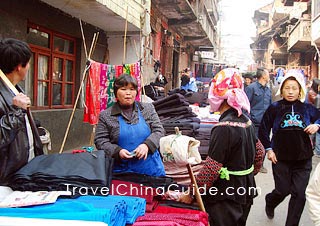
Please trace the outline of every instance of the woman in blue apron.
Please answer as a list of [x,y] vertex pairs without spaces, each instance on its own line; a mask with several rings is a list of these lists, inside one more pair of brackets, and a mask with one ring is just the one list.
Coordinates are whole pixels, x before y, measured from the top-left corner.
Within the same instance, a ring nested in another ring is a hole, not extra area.
[[160,138],[164,135],[164,130],[159,118],[152,103],[143,103],[135,101],[138,91],[137,81],[131,75],[123,74],[116,79],[114,83],[114,92],[117,102],[111,107],[101,112],[99,117],[99,121],[96,128],[95,143],[98,150],[105,150],[105,152],[116,159],[114,168],[114,172],[132,172],[154,176],[165,176],[165,171],[159,151],[158,152]]

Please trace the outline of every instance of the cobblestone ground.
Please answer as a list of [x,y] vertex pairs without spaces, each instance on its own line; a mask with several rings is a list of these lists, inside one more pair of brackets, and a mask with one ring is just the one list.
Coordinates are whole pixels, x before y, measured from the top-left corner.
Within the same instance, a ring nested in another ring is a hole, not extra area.
[[[251,209],[247,222],[247,226],[284,226],[287,214],[288,203],[290,197],[288,197],[277,207],[275,211],[275,215],[274,219],[270,220],[266,217],[264,209],[265,207],[265,203],[264,196],[268,193],[274,188],[274,184],[272,174],[271,162],[269,160],[265,160],[265,166],[268,170],[268,173],[266,174],[259,173],[256,177],[256,181],[257,187],[261,187],[261,194],[254,199],[254,203]],[[307,202],[300,221],[300,226],[314,226],[309,216],[308,209],[308,205]],[[320,163],[320,158],[313,157],[313,170],[319,161]]]

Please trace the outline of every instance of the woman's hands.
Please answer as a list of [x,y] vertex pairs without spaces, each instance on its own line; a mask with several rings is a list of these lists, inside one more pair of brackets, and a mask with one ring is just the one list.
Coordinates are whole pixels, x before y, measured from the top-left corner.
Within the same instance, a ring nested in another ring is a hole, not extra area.
[[119,155],[121,159],[130,159],[134,157],[129,151],[125,149],[121,149],[119,152]]
[[146,159],[147,158],[149,149],[147,145],[145,144],[140,144],[133,152],[129,152],[129,151],[125,149],[121,149],[119,152],[119,155],[121,159],[133,159],[131,158],[135,157],[139,159],[142,159],[142,157],[145,161]]
[[268,160],[272,161],[273,164],[276,164],[277,162],[276,154],[275,154],[273,150],[268,150],[267,152],[267,156]]
[[317,132],[319,128],[319,125],[317,124],[311,124],[307,126],[304,130],[305,132],[309,134],[313,134]]
[[141,144],[133,151],[138,159],[142,159],[142,157],[145,161],[146,159],[147,158],[149,149],[147,145],[145,144]]

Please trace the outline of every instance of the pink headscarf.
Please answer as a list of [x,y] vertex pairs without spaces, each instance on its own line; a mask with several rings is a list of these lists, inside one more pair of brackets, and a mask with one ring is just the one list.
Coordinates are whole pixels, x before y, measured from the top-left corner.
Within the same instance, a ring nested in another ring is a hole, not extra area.
[[230,106],[238,111],[238,116],[242,115],[242,108],[246,110],[250,113],[250,104],[246,94],[245,93],[243,87],[243,82],[239,70],[232,68],[227,68],[220,71],[213,79],[209,90],[208,97],[211,109],[211,113],[217,111],[224,100],[227,100],[227,102]]

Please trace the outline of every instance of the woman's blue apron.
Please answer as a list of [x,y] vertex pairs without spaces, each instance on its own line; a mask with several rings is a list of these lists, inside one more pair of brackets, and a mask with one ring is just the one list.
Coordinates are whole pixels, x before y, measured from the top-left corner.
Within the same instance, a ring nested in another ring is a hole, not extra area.
[[[139,109],[138,110],[139,120],[137,124],[131,124],[127,123],[121,115],[118,118],[120,126],[120,132],[119,136],[118,145],[124,149],[129,150],[127,151],[132,152],[141,144],[142,144],[151,133],[150,129],[142,115]],[[121,163],[117,162],[115,163],[113,172],[133,172],[155,176],[165,176],[165,172],[163,164],[158,149],[152,154],[149,153],[146,160],[142,159],[135,158],[127,160],[121,160]]]

